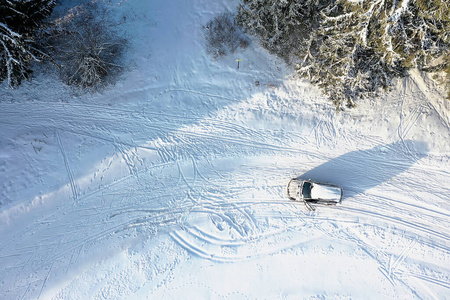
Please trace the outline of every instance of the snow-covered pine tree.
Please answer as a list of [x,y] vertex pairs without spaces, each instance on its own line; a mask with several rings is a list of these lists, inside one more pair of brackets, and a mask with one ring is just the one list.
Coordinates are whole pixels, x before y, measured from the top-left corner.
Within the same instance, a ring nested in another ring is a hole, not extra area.
[[394,77],[402,76],[408,68],[416,67],[426,70],[445,70],[449,79],[448,55],[450,47],[450,6],[449,1],[431,0],[248,0],[243,0],[243,5],[239,8],[238,21],[252,33],[260,37],[262,45],[272,52],[283,57],[292,59],[293,53],[297,58],[296,70],[300,76],[309,78],[312,82],[320,86],[339,108],[345,105],[354,107],[356,98],[372,95],[382,88],[389,88]]
[[271,52],[288,60],[297,49],[299,43],[310,35],[311,31],[316,28],[320,17],[320,13],[321,9],[329,5],[334,0],[280,0],[276,1],[270,0],[243,0],[238,10],[237,20],[240,25],[247,29],[249,33],[259,36],[263,46]]
[[44,19],[50,15],[55,5],[55,0],[0,0],[0,81],[6,79],[10,87],[20,84],[23,79],[27,78],[31,72],[30,65],[31,61],[40,61],[44,55],[42,52],[37,49],[34,37],[34,33]]
[[[424,66],[425,70],[434,71],[442,71],[444,74],[443,78],[444,80],[444,85],[447,90],[447,97],[450,101],[450,2],[447,0],[443,1],[436,0],[432,1],[422,0],[417,0],[417,6],[420,10],[423,17],[427,21],[427,25],[437,38],[437,42],[432,43],[433,47],[440,49],[431,55],[430,55],[426,65]],[[436,58],[440,53],[444,53],[437,58]]]
[[444,62],[444,67],[443,71],[445,72],[444,78],[445,82],[444,83],[447,90],[447,99],[449,99],[450,101],[450,51],[446,54],[445,54],[443,58]]
[[414,0],[361,0],[357,1],[343,0],[339,0],[322,11],[322,19],[319,28],[311,35],[306,47],[302,49],[306,54],[297,69],[300,75],[309,77],[312,81],[320,85],[333,100],[338,107],[345,103],[349,106],[354,106],[354,99],[375,93],[381,88],[389,87],[393,78],[403,74],[406,69],[414,67],[424,68],[431,62],[449,51],[449,25],[450,5],[444,1]]

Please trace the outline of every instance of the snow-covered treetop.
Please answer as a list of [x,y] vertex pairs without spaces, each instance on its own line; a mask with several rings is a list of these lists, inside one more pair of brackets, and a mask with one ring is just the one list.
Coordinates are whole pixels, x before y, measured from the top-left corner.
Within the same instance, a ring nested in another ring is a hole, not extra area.
[[305,76],[318,85],[330,96],[339,108],[342,104],[353,106],[356,98],[372,95],[380,89],[389,87],[393,78],[402,75],[406,69],[416,67],[424,69],[441,57],[445,57],[437,67],[448,71],[450,43],[450,5],[448,1],[418,0],[296,0],[288,1],[244,0],[239,12],[239,22],[252,33],[259,36],[263,45],[271,51],[285,58],[296,57],[298,74]]

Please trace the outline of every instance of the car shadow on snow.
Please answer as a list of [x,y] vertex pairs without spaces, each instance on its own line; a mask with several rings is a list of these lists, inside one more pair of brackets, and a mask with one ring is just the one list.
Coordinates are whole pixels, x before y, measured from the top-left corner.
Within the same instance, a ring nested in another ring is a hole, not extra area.
[[426,143],[418,141],[408,140],[404,140],[366,150],[360,150],[347,153],[329,161],[301,175],[296,179],[310,179],[315,181],[332,183],[340,185],[343,189],[344,194],[343,199],[354,196],[379,185],[406,171],[422,158],[426,156],[428,152],[428,147]]

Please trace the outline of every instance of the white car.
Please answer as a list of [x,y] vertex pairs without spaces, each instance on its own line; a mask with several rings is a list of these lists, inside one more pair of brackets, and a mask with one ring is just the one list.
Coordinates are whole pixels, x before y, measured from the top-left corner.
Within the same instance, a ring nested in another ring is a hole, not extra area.
[[296,178],[291,179],[287,186],[287,194],[288,198],[295,201],[299,201],[304,203],[309,210],[313,211],[316,209],[310,204],[313,203],[329,205],[335,205],[341,202],[343,194],[343,191],[341,187],[337,185],[328,183],[323,183],[310,180],[304,180]]

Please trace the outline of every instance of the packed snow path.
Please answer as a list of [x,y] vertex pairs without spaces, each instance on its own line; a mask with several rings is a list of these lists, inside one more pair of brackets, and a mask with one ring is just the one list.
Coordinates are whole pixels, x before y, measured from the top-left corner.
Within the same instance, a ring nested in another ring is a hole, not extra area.
[[[174,62],[162,73],[144,68],[159,61],[154,57],[129,75],[135,77],[95,97],[55,98],[38,101],[28,98],[27,89],[34,93],[46,84],[45,80],[25,85],[24,89],[8,93],[0,104],[0,201],[0,290],[4,299],[121,299],[225,298],[236,299],[271,298],[429,298],[444,299],[450,292],[450,186],[449,106],[436,89],[417,74],[401,82],[395,91],[378,103],[364,102],[354,111],[337,114],[317,90],[304,83],[280,77],[279,63],[257,48],[247,50],[239,72],[225,65],[233,59],[211,62],[201,52],[201,45],[193,43],[182,52],[189,58]],[[340,184],[345,191],[342,206],[317,208],[316,212],[308,212],[302,204],[289,201],[284,193],[287,182],[297,176]],[[195,13],[208,7],[204,0],[185,5],[188,13],[176,21],[198,26],[205,22]],[[156,8],[162,19],[170,14],[162,5]],[[256,68],[259,60],[272,62],[262,66]],[[153,38],[169,39],[161,34]]]

